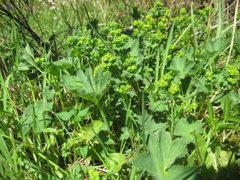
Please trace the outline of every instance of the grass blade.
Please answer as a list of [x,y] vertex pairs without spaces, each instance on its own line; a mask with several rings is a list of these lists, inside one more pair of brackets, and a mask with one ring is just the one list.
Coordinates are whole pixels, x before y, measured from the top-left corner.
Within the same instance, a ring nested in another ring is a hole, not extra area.
[[173,24],[170,30],[170,32],[167,42],[166,48],[163,55],[163,61],[161,73],[161,77],[163,77],[165,70],[165,68],[167,64],[167,59],[168,55],[172,40],[173,36],[174,26],[174,24]]

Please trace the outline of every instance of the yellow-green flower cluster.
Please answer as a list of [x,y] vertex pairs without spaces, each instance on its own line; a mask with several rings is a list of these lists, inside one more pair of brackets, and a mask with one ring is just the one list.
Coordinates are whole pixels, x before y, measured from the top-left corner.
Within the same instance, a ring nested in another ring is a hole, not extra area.
[[137,29],[142,29],[144,22],[141,20],[135,20],[133,23],[133,24],[136,30]]
[[[176,54],[177,57],[183,57],[184,56],[184,52],[182,51],[178,51]],[[175,45],[174,47],[170,47],[171,50],[175,49],[176,47]]]
[[98,39],[97,38],[96,44],[96,48],[97,46],[100,50],[101,49],[105,48],[105,45],[102,40]]
[[203,9],[198,10],[198,12],[200,16],[205,18],[208,17],[210,9],[211,8],[207,6]]
[[152,75],[153,71],[154,70],[150,67],[145,67],[144,70],[144,77],[150,77]]
[[111,53],[107,53],[102,57],[103,61],[103,62],[110,63],[114,62],[114,60],[115,62],[117,58],[116,57],[116,56]]
[[208,70],[205,75],[206,79],[210,81],[213,79],[213,72],[209,70]]
[[229,82],[232,84],[235,84],[239,81],[237,79],[232,77],[228,77],[227,80]]
[[155,87],[158,88],[163,88],[168,86],[170,81],[171,79],[172,81],[173,75],[172,77],[172,72],[169,72],[165,74],[160,80],[155,83]]
[[164,34],[162,32],[158,31],[152,34],[152,39],[153,41],[158,43],[162,41],[164,37]]
[[94,50],[90,52],[90,56],[94,59],[99,59],[100,56],[99,51],[95,50]]
[[87,33],[88,34],[83,33],[83,35],[79,37],[77,45],[82,45],[86,46],[90,44],[91,42],[91,38],[89,34]]
[[89,179],[100,180],[99,172],[98,171],[93,169],[94,168],[89,168],[88,171]]
[[143,28],[143,26],[144,22],[141,20],[136,20],[133,22],[134,30],[133,35],[138,36]]
[[152,16],[150,15],[146,15],[144,22],[142,26],[143,30],[148,31],[152,30],[154,26],[154,20]]
[[73,36],[69,36],[67,39],[67,44],[71,46],[76,44],[77,42],[77,38]]
[[36,63],[42,63],[46,60],[45,59],[44,57],[39,58],[41,57],[36,57],[35,60]]
[[131,90],[131,86],[128,84],[122,84],[115,90],[121,94],[125,94]]
[[165,15],[167,13],[168,13],[169,10],[161,3],[163,2],[156,2],[154,6],[150,11],[150,15],[151,13],[153,17],[161,17]]
[[182,15],[186,15],[187,13],[186,7],[185,9],[184,7],[180,9],[180,14]]
[[167,17],[161,17],[157,25],[158,29],[165,30],[167,26],[168,21]]
[[170,94],[175,94],[180,91],[180,84],[175,82],[172,82],[171,85],[168,90]]
[[110,31],[109,34],[114,37],[120,36],[122,34],[122,30],[120,29],[114,29]]
[[145,19],[143,20],[135,20],[133,23],[135,29],[134,30],[134,35],[138,35],[141,31],[146,31],[144,32],[148,31],[153,30],[155,22],[154,23],[154,18],[150,15],[146,15]]
[[198,107],[197,103],[194,101],[193,102],[183,101],[181,104],[182,110],[188,113],[189,113],[196,110]]
[[118,29],[119,28],[119,24],[117,22],[111,21],[113,22],[109,22],[107,25],[107,28],[110,29]]
[[239,71],[236,65],[227,65],[226,69],[227,67],[228,78],[227,76],[227,81],[231,83],[232,84],[236,84],[238,82],[239,76]]
[[[180,10],[181,11],[179,12],[183,14],[178,15],[180,16],[175,16],[171,17],[171,20],[176,23],[177,26],[178,24],[177,28],[180,29],[184,28],[185,30],[186,26],[188,26],[191,21],[191,15],[188,13],[187,12],[185,8],[183,8]],[[194,16],[193,14],[194,18],[196,18],[195,15]]]
[[127,58],[126,59],[123,64],[127,69],[127,71],[132,72],[133,72],[137,69],[136,64],[136,57],[132,56],[130,56]]
[[104,27],[103,31],[107,34],[114,30],[119,29],[120,29],[119,26],[120,25],[116,22],[112,21],[113,22],[108,22],[106,26]]
[[114,38],[113,40],[113,44],[117,45],[119,48],[119,46],[123,46],[129,38],[130,37],[124,34],[121,34],[121,35]]
[[239,71],[237,67],[237,66],[232,65],[228,65],[227,68],[227,70],[230,76],[238,76],[239,75]]
[[195,111],[198,107],[197,103],[195,101],[190,104],[190,109]]
[[94,75],[100,70],[107,68],[109,66],[105,63],[103,62],[101,63],[94,68]]
[[134,36],[138,36],[140,34],[140,30],[135,28],[133,34]]

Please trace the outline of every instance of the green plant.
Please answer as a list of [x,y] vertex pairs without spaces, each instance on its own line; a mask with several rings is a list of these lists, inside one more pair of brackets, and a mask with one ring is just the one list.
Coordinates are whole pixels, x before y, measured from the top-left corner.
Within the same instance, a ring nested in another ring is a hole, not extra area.
[[[114,19],[116,1],[111,3],[90,1],[77,4],[73,0],[65,3],[56,3],[56,9],[50,11],[45,8],[49,6],[42,1],[35,4],[37,12],[33,11],[27,22],[31,27],[36,24],[36,33],[40,35],[44,43],[52,33],[56,35],[50,38],[51,48],[37,46],[30,36],[24,38],[19,34],[28,32],[14,20],[7,24],[0,20],[7,28],[1,29],[2,41],[0,48],[1,59],[0,92],[0,177],[13,179],[25,177],[27,179],[69,179],[152,179],[237,179],[239,175],[239,128],[240,110],[239,86],[240,82],[239,49],[237,8],[232,20],[224,12],[223,1],[214,2],[214,6],[197,7],[192,3],[184,6],[172,4],[170,9],[160,2],[154,2],[152,8],[146,13],[141,13],[141,7],[123,0],[119,5],[128,14],[139,13],[138,17],[130,16],[125,19]],[[48,21],[54,14],[58,20],[55,22]],[[147,8],[149,4],[141,1]],[[38,16],[39,22],[33,19]],[[43,22],[49,22],[43,27]],[[130,30],[125,28],[131,26]]]

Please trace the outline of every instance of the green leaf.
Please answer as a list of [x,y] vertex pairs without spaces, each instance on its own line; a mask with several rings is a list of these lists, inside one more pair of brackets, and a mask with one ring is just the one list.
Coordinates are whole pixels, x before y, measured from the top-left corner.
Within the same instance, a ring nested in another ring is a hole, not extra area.
[[113,173],[117,173],[121,170],[122,166],[126,161],[126,160],[125,156],[121,153],[110,153],[105,157],[105,161],[104,163],[107,167],[109,171]]
[[229,94],[227,94],[226,96],[225,94],[224,106],[223,110],[223,114],[224,120],[228,120],[229,114],[230,114],[231,102]]
[[216,52],[220,53],[221,52],[226,48],[228,44],[228,40],[226,39],[221,38],[217,38],[217,39],[209,41],[207,41],[206,46],[207,51],[211,53],[215,53]]
[[30,46],[29,45],[28,43],[26,47],[25,46],[25,51],[23,53],[22,57],[25,61],[26,62],[33,67],[36,67],[36,63],[34,61],[34,53],[32,51]]
[[200,121],[196,121],[193,123],[189,124],[186,119],[180,119],[177,123],[174,129],[174,135],[179,136],[180,136],[187,142],[185,143],[190,143],[190,142],[194,143],[195,141],[194,134],[192,133],[197,132],[201,132],[202,130],[203,123]]
[[68,121],[72,118],[71,117],[77,112],[73,109],[68,112],[65,111],[57,113],[57,116],[64,121]]
[[218,122],[217,124],[216,122],[215,129],[215,130],[220,131],[224,130],[225,129],[234,129],[232,130],[237,129],[239,128],[234,124],[229,122]]
[[75,122],[79,122],[83,119],[87,117],[89,113],[89,108],[87,108],[83,109],[79,110],[79,111],[75,119],[74,120]]
[[181,58],[178,57],[174,58],[172,63],[170,67],[170,68],[178,73],[180,79],[183,79],[187,76],[185,75],[190,75],[191,73],[191,71],[195,64],[193,61],[186,60],[186,58]]
[[133,163],[134,165],[135,166],[150,173],[150,174],[154,174],[152,175],[156,174],[157,170],[155,166],[153,166],[153,160],[150,153],[141,153],[143,154],[139,154]]
[[167,123],[156,122],[152,117],[148,118],[144,123],[144,125],[145,133],[148,134],[154,133],[165,130],[167,127]]
[[139,39],[131,39],[126,43],[125,44],[123,47],[125,49],[131,49],[130,54],[132,56],[138,56],[139,52]]
[[156,112],[161,112],[166,111],[168,110],[168,106],[167,103],[161,100],[155,101],[153,95],[150,95],[149,98],[149,106],[151,111]]
[[78,72],[76,76],[71,76],[67,75],[63,76],[63,80],[60,84],[68,90],[73,92],[84,99],[91,101],[97,104],[108,88],[110,84],[111,78],[111,74],[110,72],[101,70],[97,71],[95,75],[93,75],[92,70],[91,68],[88,68],[85,73],[81,70]]
[[196,134],[195,137],[196,146],[195,153],[196,158],[195,161],[197,158],[198,164],[202,164],[206,161],[205,160],[207,154],[207,150],[209,146],[209,145],[205,137],[211,135],[211,130],[208,135]]
[[48,114],[48,112],[52,110],[53,106],[53,103],[51,102],[47,102],[47,101],[43,99],[44,100],[37,101],[34,105],[30,105],[25,108],[22,115],[20,119],[20,121],[22,124],[23,128],[22,129],[24,135],[30,128],[34,128],[38,134],[39,133],[43,131],[42,130],[48,126],[50,122],[51,117]]
[[48,100],[54,99],[53,98],[55,94],[55,93],[54,89],[50,89],[49,86],[46,86],[43,91],[43,97],[47,99]]
[[162,166],[164,170],[166,170],[173,164],[177,157],[186,154],[186,144],[180,139],[175,139],[173,142],[169,133],[165,131],[163,131],[158,135],[152,135],[154,136],[150,137],[149,148],[150,153],[156,157],[160,156],[159,157],[158,159],[161,160],[161,166]]
[[31,68],[29,68],[30,66],[28,64],[20,62],[18,65],[17,69],[20,71],[27,71]]
[[82,88],[84,86],[82,82],[79,77],[75,76],[65,75],[63,77],[63,81],[61,83],[62,86],[66,87],[67,90],[75,92],[76,91],[80,89],[78,88]]
[[28,43],[27,46],[25,48],[25,52],[33,59],[34,59],[34,55],[33,51],[32,51],[30,46],[29,45]]
[[68,69],[72,67],[73,65],[73,63],[71,59],[69,58],[67,59],[63,59],[53,62],[54,66],[55,66],[63,70],[64,69]]
[[177,165],[175,165],[171,167],[164,176],[163,180],[185,180],[191,177],[197,170],[197,168],[195,167],[188,167]]
[[94,120],[91,124],[90,126],[86,126],[80,129],[79,137],[81,137],[81,141],[88,142],[92,140],[96,135],[97,134],[100,132],[103,125],[103,122],[98,120]]
[[209,101],[207,103],[208,114],[209,116],[207,119],[210,125],[213,125],[215,120],[214,115],[214,111],[212,103]]
[[234,116],[229,116],[228,119],[230,121],[239,123],[240,121],[240,116],[236,116],[238,115]]
[[2,136],[1,134],[4,134],[4,132],[0,131],[0,155],[3,155],[6,159],[11,160],[11,155],[7,146],[6,142]]
[[78,150],[79,150],[82,157],[86,158],[88,154],[89,148],[88,146],[82,146],[84,147],[79,147]]
[[[216,148],[217,159],[218,165],[221,167],[227,167],[227,166],[232,155],[233,154],[229,151],[230,152],[222,150],[219,146]],[[232,158],[234,158],[233,156]]]
[[215,171],[216,170],[217,172],[218,169],[217,158],[216,154],[212,152],[211,147],[210,149],[209,147],[208,152],[205,162],[206,168],[210,169],[211,168],[213,167]]
[[146,170],[154,175],[158,177],[158,179],[164,179],[165,175],[166,175],[168,170],[173,164],[177,158],[187,153],[186,148],[186,144],[183,140],[178,138],[179,139],[172,140],[172,139],[169,133],[165,131],[163,131],[157,134],[151,134],[149,138],[148,149],[149,147],[149,153],[145,153],[138,156],[134,163],[136,167]]
[[138,56],[139,52],[139,41],[140,40],[136,39],[132,41],[130,55],[133,56]]

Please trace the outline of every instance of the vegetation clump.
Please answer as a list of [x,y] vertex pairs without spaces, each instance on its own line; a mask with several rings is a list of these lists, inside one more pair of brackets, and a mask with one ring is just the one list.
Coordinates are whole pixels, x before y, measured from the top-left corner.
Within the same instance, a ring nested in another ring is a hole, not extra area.
[[[100,20],[96,27],[89,23],[90,17],[89,6],[83,3],[87,21],[79,21],[82,28],[74,29],[67,21],[60,26],[69,28],[70,34],[64,40],[60,35],[49,41],[49,47],[32,42],[30,37],[24,37],[24,30],[19,32],[20,25],[12,20],[12,30],[7,29],[2,33],[11,32],[6,40],[0,47],[1,62],[0,85],[0,177],[4,179],[8,178],[45,179],[143,179],[153,178],[160,179],[235,179],[239,178],[240,122],[240,74],[239,23],[238,7],[230,18],[224,13],[223,0],[214,5],[201,8],[194,8],[194,4],[173,8],[166,7],[160,2],[155,2],[146,14],[139,11],[138,18],[129,18],[131,23],[121,23],[116,20],[109,20],[102,26]],[[59,4],[62,9],[55,9],[56,12],[72,7],[77,12],[73,5]],[[126,33],[126,26],[131,26],[131,33]],[[43,18],[43,9],[37,15]],[[0,15],[5,6],[0,5]],[[239,2],[232,2],[237,8]]]

